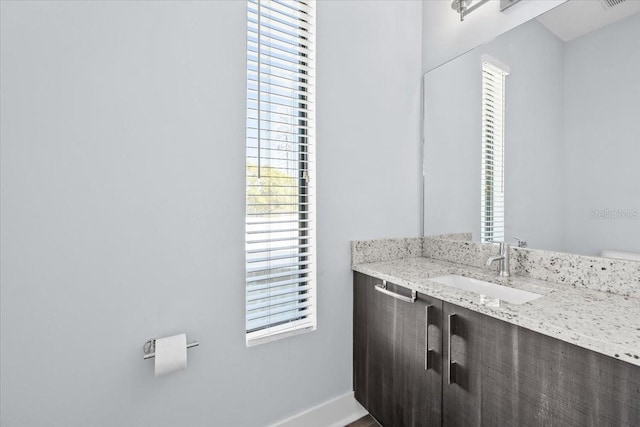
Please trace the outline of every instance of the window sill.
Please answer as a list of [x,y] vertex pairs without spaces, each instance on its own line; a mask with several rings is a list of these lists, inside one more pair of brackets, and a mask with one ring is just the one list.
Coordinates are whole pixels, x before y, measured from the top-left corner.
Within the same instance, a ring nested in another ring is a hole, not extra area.
[[253,332],[246,335],[246,346],[251,347],[275,341],[293,336],[311,332],[316,330],[315,322],[310,322],[306,319],[298,322],[294,322],[284,325],[278,326],[264,330]]

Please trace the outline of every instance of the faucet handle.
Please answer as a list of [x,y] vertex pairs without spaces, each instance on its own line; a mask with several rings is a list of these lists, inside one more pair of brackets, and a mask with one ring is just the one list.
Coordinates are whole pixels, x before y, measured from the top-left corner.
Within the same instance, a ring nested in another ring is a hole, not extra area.
[[527,246],[527,241],[523,240],[518,237],[513,237],[513,239],[517,241],[517,247],[522,248],[526,248]]

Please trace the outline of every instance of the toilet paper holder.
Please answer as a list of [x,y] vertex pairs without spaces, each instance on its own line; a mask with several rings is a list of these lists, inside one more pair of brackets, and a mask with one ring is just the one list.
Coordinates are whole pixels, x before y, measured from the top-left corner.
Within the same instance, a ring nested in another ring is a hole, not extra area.
[[[143,346],[143,350],[144,354],[143,359],[147,359],[154,358],[155,356],[155,343],[156,339],[150,339],[145,342]],[[186,347],[188,349],[194,347],[200,346],[200,342],[196,341],[187,344]]]

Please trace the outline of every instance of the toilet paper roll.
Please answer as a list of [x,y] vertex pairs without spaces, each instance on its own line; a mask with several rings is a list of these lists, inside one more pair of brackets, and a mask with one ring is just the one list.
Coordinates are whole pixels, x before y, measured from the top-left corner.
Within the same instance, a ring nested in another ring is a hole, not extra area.
[[187,364],[186,334],[181,334],[172,336],[156,339],[155,344],[155,376],[163,375],[184,369],[186,368]]

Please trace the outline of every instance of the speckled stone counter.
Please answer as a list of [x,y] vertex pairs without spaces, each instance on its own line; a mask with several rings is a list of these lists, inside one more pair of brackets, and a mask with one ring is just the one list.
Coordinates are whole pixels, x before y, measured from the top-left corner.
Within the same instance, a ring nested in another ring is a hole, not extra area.
[[[527,277],[517,276],[502,279],[496,273],[485,269],[417,256],[377,262],[353,263],[352,270],[376,277],[440,299],[576,345],[603,354],[640,366],[640,299],[596,290],[586,289],[563,283],[555,283]],[[439,284],[428,279],[445,274],[458,274],[544,295],[533,301],[518,305]]]

